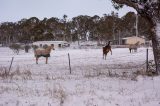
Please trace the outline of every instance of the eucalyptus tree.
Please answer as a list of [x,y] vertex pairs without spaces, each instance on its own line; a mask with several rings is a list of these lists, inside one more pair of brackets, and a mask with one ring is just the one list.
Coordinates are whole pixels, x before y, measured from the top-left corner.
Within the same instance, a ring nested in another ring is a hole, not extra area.
[[19,40],[24,41],[28,41],[33,39],[36,34],[36,31],[35,33],[34,29],[37,25],[39,23],[39,19],[35,17],[32,17],[28,19],[23,19],[20,21],[19,22],[21,29],[21,34],[23,35],[21,39]]
[[14,24],[13,22],[12,29],[12,39],[11,39],[13,43],[18,42],[19,42],[19,37],[18,32],[19,34],[19,28],[20,28],[18,23],[16,21]]
[[73,17],[72,20],[72,24],[74,27],[74,29],[72,30],[74,33],[75,37],[73,38],[77,38],[78,42],[78,45],[80,45],[79,41],[81,38],[81,26],[80,28],[81,24],[81,16],[76,16],[78,17]]
[[74,41],[79,41],[78,38],[78,33],[79,35],[78,30],[78,24],[76,18],[74,17],[69,23],[71,36],[71,40]]
[[40,20],[36,17],[33,17],[29,18],[26,22],[26,26],[25,27],[27,28],[28,32],[26,36],[27,36],[27,39],[25,40],[31,40],[32,38],[32,36],[41,36],[41,33],[43,33],[43,29],[39,29],[42,27],[39,25]]
[[[118,43],[117,41],[120,39],[119,37],[120,32],[122,31],[122,26],[121,25],[122,25],[122,19],[118,17],[118,13],[116,13],[112,11],[111,14],[110,20],[111,20],[110,22],[111,22],[111,25],[112,25],[112,37],[113,37],[113,39],[115,41],[116,44]],[[117,42],[117,43],[116,42]]]
[[52,34],[52,39],[55,40],[56,38],[57,32],[58,34],[59,26],[58,28],[59,24],[59,19],[55,17],[53,17],[49,18],[46,22],[46,26],[47,30],[45,30],[49,33],[50,33],[51,36]]
[[71,32],[71,28],[72,22],[67,19],[68,16],[67,15],[63,15],[62,24],[63,22],[62,26],[63,24],[63,41],[68,41],[72,39]]
[[63,23],[64,30],[63,35],[63,41],[67,40],[66,39],[67,33],[67,18],[68,16],[67,15],[63,15],[63,21],[62,19]]
[[[133,12],[129,12],[124,16],[123,16],[119,22],[120,24],[119,26],[120,30],[120,34],[121,32],[120,36],[123,37],[136,36],[136,20],[137,14],[136,14]],[[138,17],[138,29],[137,29],[139,34],[137,35],[140,36],[144,36],[148,37],[150,34],[150,30],[149,32],[150,26],[149,24],[143,17],[139,16]]]
[[28,32],[25,22],[26,24],[27,19],[25,18],[21,19],[21,20],[17,22],[18,28],[18,33],[17,31],[18,39],[19,41],[23,41],[23,40],[25,36],[27,32],[28,34]]
[[101,38],[100,27],[100,17],[97,15],[93,15],[95,16],[91,17],[91,19],[93,23],[92,25],[91,23],[92,28],[91,26],[92,29],[90,29],[92,34],[93,38],[94,39],[98,41],[98,44],[100,44],[102,40]]
[[0,25],[0,43],[4,44],[5,39],[6,41],[6,35],[5,37],[6,33],[6,29],[4,24],[2,22]]
[[2,38],[0,38],[4,41],[5,41],[6,44],[9,44],[13,42],[13,38],[15,37],[15,32],[14,34],[15,30],[15,23],[11,22],[5,22],[1,24],[0,28],[1,30],[1,34]]
[[121,23],[122,27],[123,37],[135,36],[135,28],[136,16],[134,12],[128,12],[126,15],[121,18],[122,20],[122,25]]
[[7,39],[5,35],[6,35],[6,29],[4,25],[3,24],[2,22],[0,25],[0,42],[3,46],[5,44],[3,43],[7,43],[3,41],[7,41],[5,40]]
[[77,37],[78,33],[77,35],[77,30],[73,21],[74,20],[70,20],[68,23],[68,29],[69,37],[68,41],[69,41],[73,42],[78,40],[78,35]]
[[100,29],[99,30],[101,34],[104,41],[106,41],[110,39],[111,40],[115,39],[113,37],[114,34],[113,34],[115,30],[115,25],[116,27],[115,22],[115,20],[113,16],[109,15],[104,15],[100,20]]
[[140,16],[138,16],[138,32],[140,36],[144,36],[150,40],[151,40],[151,35],[152,35],[150,30],[151,28],[150,24],[149,24],[147,20],[146,22],[146,19]]
[[92,26],[91,23],[92,25],[92,21],[90,16],[84,15],[86,16],[81,15],[76,17],[75,17],[71,20],[73,20],[73,23],[74,25],[78,35],[77,34],[78,38],[78,39],[85,40],[87,40],[89,38],[90,34],[90,30]]
[[151,27],[150,31],[151,31],[152,40],[153,48],[154,58],[156,66],[156,72],[159,73],[160,73],[160,0],[112,0],[115,8],[118,8],[123,6],[124,5],[130,6],[131,7],[135,9],[138,13],[138,14],[146,19],[150,25]]

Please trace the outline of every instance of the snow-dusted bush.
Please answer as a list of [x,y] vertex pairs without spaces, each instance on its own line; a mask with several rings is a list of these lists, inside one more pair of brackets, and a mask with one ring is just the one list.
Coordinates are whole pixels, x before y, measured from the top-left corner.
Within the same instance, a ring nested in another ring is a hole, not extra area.
[[13,52],[17,54],[18,55],[20,50],[22,49],[21,45],[19,44],[14,43],[9,46],[9,48],[13,50]]
[[31,50],[31,46],[27,45],[25,45],[24,48],[26,53],[30,52],[29,51],[30,48]]
[[37,49],[39,47],[36,45],[32,45],[33,50]]

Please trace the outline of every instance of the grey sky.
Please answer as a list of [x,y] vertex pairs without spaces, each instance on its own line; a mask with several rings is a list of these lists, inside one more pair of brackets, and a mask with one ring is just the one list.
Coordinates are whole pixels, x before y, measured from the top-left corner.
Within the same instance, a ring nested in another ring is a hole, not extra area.
[[87,15],[91,16],[96,15],[102,16],[104,14],[110,14],[112,10],[118,12],[120,17],[124,15],[129,11],[135,11],[131,8],[127,7],[125,7],[119,11],[117,11],[114,9],[110,0],[0,0],[0,22],[11,21],[13,22],[21,20],[23,18],[29,18],[34,16],[40,18],[38,19],[42,19],[45,17],[49,18],[51,17],[55,17],[62,18],[65,13],[70,19],[73,17],[80,15]]

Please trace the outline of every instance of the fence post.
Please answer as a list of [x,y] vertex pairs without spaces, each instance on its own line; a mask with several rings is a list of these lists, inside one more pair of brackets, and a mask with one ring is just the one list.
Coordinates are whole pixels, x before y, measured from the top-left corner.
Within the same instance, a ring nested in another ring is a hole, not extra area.
[[69,65],[70,75],[71,73],[71,69],[70,58],[70,54],[68,52],[68,55]]
[[10,71],[13,61],[14,57],[13,56],[11,62],[8,73],[10,73]]
[[146,54],[146,73],[148,70],[148,49],[147,47]]

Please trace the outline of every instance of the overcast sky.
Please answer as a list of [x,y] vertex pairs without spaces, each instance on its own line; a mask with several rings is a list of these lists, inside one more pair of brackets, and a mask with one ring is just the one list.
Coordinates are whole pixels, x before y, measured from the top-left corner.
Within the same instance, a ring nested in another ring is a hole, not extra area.
[[125,15],[126,13],[130,11],[134,11],[134,9],[128,7],[124,7],[124,8],[118,11],[117,11],[114,9],[110,0],[0,0],[0,22],[4,22],[9,21],[15,22],[20,20],[23,18],[27,18],[34,17],[34,16],[40,19],[54,17],[62,18],[65,13],[68,17],[70,19],[79,15],[87,15],[91,16],[96,15],[103,16],[103,14],[110,14],[112,10],[113,11],[118,12],[120,17]]

